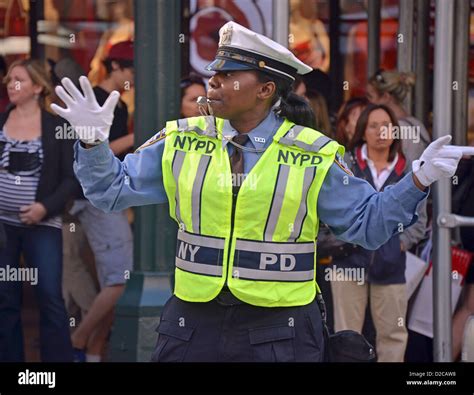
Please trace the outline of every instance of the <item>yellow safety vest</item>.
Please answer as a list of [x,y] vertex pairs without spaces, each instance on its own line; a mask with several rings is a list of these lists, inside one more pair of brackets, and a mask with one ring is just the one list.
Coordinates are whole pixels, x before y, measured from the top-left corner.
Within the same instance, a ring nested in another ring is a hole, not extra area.
[[179,223],[176,257],[175,294],[181,299],[192,302],[206,302],[216,298],[225,283],[237,298],[252,305],[268,307],[295,306],[308,304],[315,298],[317,285],[315,281],[316,245],[319,223],[317,212],[318,193],[338,151],[343,156],[344,148],[318,131],[299,126],[286,119],[274,136],[272,142],[242,183],[233,209],[232,178],[229,156],[222,143],[223,119],[203,116],[168,122],[166,126],[166,137],[162,164],[164,185],[170,205],[170,216]]

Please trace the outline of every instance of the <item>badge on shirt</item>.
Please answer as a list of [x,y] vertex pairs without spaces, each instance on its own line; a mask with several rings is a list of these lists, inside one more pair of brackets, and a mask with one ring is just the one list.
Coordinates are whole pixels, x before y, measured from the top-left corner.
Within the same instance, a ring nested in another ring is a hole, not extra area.
[[263,143],[263,145],[266,141],[266,139],[262,137],[254,137],[254,141],[259,143]]
[[334,161],[342,170],[348,174],[348,175],[353,176],[353,174],[349,167],[339,153],[336,153],[335,161]]

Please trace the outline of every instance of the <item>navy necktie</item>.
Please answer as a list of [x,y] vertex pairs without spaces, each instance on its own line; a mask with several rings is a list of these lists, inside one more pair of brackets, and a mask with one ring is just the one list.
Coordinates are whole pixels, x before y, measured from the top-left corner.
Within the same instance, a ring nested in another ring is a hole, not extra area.
[[[244,159],[242,149],[239,147],[234,145],[234,149],[233,153],[230,158],[231,168],[232,174],[234,175],[233,182],[233,193],[237,194],[240,188],[240,184],[243,180],[244,168]],[[233,141],[242,146],[245,145],[249,138],[247,134],[239,134],[231,139]]]

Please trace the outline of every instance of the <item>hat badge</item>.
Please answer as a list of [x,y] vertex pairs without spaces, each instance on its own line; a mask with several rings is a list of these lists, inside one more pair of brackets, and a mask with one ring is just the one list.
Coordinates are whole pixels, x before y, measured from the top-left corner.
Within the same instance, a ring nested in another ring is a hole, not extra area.
[[227,45],[230,44],[232,37],[233,29],[234,28],[230,25],[223,30],[219,43],[219,46]]

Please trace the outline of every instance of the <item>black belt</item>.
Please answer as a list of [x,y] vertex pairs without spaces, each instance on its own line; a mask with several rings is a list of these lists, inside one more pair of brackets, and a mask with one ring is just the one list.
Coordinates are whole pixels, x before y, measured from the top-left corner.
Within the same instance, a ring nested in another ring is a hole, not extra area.
[[220,293],[219,293],[215,299],[216,302],[223,306],[232,306],[245,304],[246,303],[242,301],[236,297],[232,294],[227,286],[224,286]]

